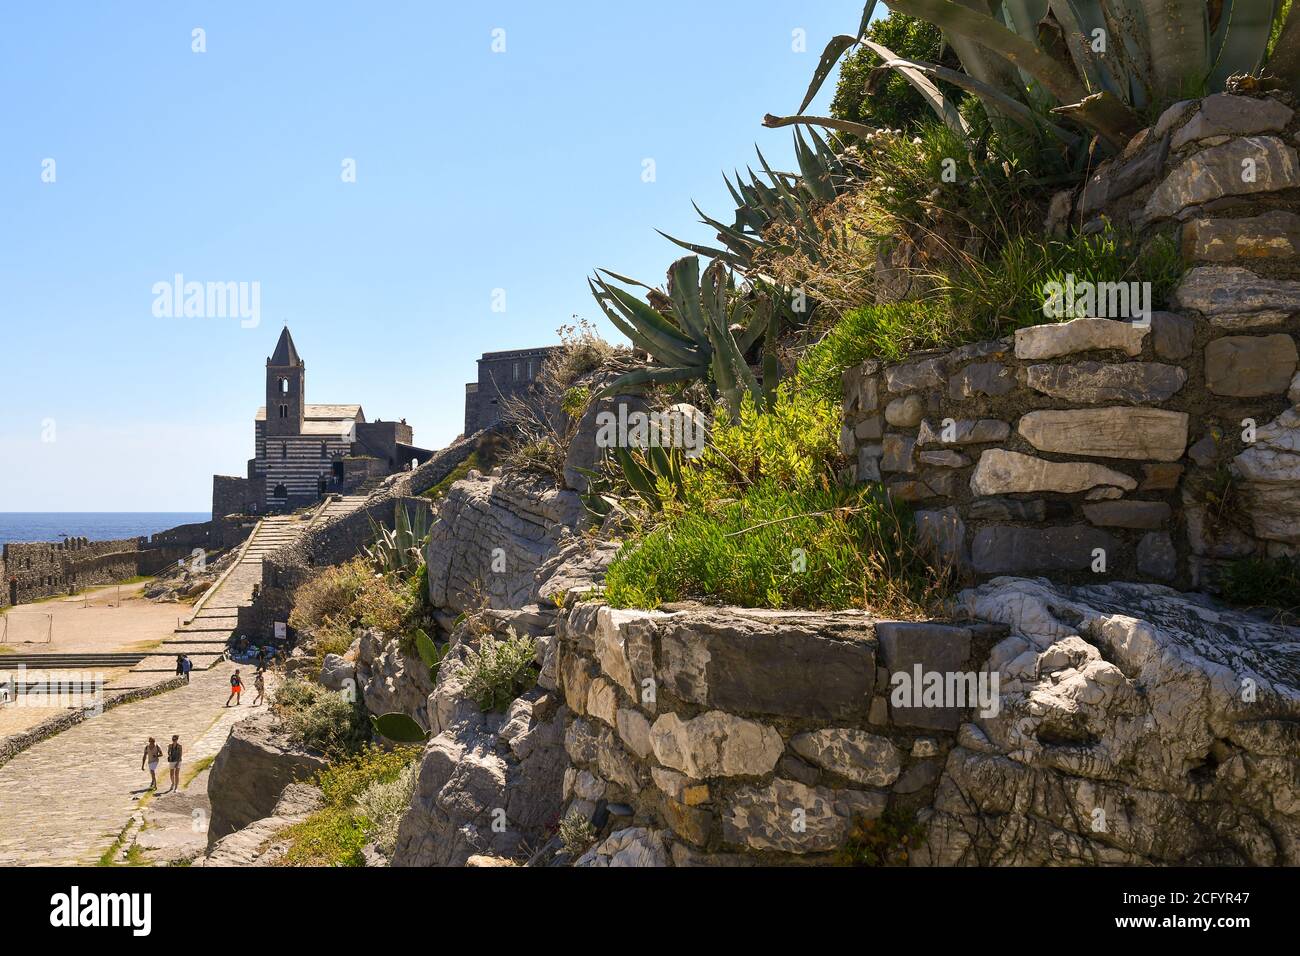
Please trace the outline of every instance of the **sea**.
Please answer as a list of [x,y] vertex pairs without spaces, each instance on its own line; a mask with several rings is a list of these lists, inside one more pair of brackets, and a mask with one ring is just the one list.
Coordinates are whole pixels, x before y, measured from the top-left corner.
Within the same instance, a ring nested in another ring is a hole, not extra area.
[[91,540],[114,540],[148,535],[180,525],[208,521],[210,513],[168,512],[61,512],[52,513],[30,512],[0,513],[0,545],[11,542],[59,542],[65,537],[84,537]]

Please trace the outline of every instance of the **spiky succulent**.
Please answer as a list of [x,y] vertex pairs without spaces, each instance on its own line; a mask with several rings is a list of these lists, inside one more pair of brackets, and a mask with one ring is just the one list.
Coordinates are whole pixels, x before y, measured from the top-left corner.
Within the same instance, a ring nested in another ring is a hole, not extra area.
[[[1042,126],[1037,106],[1047,99],[1052,113],[1094,132],[1116,149],[1124,145],[1152,115],[1180,98],[1222,91],[1230,76],[1270,74],[1286,89],[1300,90],[1300,4],[1285,9],[1282,0],[888,0],[891,10],[926,20],[939,28],[961,61],[963,71],[901,57],[864,37],[878,0],[867,0],[857,36],[839,35],[827,45],[796,116],[766,116],[765,125],[815,124],[858,135],[872,130],[851,121],[802,115],[842,54],[862,42],[882,59],[881,69],[898,70],[923,96],[943,121],[959,132],[966,132],[965,120],[933,81],[949,82],[976,94],[993,119]],[[1080,140],[1062,125],[1048,124],[1066,143]]]

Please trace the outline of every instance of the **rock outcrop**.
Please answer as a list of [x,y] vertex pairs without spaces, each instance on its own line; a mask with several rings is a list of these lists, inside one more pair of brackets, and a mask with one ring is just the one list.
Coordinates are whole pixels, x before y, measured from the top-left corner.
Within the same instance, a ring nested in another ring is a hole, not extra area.
[[213,763],[208,780],[208,794],[212,809],[208,832],[209,847],[222,838],[274,812],[277,802],[290,784],[307,780],[328,764],[325,757],[293,745],[276,727],[274,714],[265,712],[235,724]]
[[295,783],[286,787],[273,809],[271,814],[219,839],[211,848],[206,856],[194,861],[193,866],[219,867],[272,866],[282,859],[288,848],[287,842],[275,839],[287,828],[307,818],[310,814],[323,807],[325,802],[320,790],[312,785]]
[[1000,579],[963,593],[959,607],[977,617],[1010,626],[1011,634],[993,648],[986,667],[1000,678],[1001,707],[995,716],[978,716],[963,726],[939,780],[926,842],[915,862],[939,865],[1166,864],[1297,865],[1300,856],[1300,630],[1219,606],[1211,599],[1152,585],[1114,584],[1070,588],[1038,579]]

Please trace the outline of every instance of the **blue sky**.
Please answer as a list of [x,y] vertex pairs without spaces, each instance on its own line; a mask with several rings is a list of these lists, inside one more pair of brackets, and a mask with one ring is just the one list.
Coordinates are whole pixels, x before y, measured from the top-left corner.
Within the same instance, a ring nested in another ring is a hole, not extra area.
[[[827,38],[856,28],[862,0],[717,0],[644,4],[500,2],[47,2],[0,7],[0,457],[0,511],[207,510],[212,473],[242,474],[252,451],[252,416],[262,397],[264,362],[286,321],[307,364],[308,401],[362,403],[370,419],[407,417],[420,444],[439,448],[461,431],[464,388],[482,351],[549,344],[573,315],[598,319],[584,279],[596,265],[657,283],[677,251],[653,229],[707,242],[689,201],[724,219],[732,212],[720,172],[753,163],[755,142],[778,167],[790,168],[790,131],[762,129],[762,114],[795,110]],[[154,286],[179,272],[187,281],[260,283],[260,326],[246,329],[238,318],[156,316]],[[204,30],[207,52],[193,52],[193,29]],[[794,52],[793,31],[806,30],[807,52]],[[355,160],[356,182],[343,182],[343,163]],[[505,313],[492,310],[496,289],[505,290]],[[504,30],[505,53],[491,50],[497,29]],[[642,181],[646,159],[654,160],[655,182]],[[810,112],[826,111],[832,83]]]

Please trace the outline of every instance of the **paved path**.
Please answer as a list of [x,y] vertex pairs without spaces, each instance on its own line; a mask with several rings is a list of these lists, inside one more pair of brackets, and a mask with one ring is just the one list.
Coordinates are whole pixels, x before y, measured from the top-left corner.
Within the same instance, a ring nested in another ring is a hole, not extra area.
[[[0,865],[60,865],[93,864],[118,835],[145,794],[149,776],[139,768],[146,737],[153,735],[163,747],[177,733],[186,749],[183,767],[219,751],[233,722],[253,712],[251,692],[240,707],[224,707],[232,665],[224,661],[209,670],[195,672],[188,686],[106,711],[28,749],[0,768]],[[160,786],[167,787],[165,767],[159,767]]]
[[[233,665],[222,657],[236,624],[238,608],[251,603],[253,586],[262,581],[262,557],[293,540],[318,520],[349,512],[366,501],[359,494],[332,503],[308,521],[294,515],[266,517],[261,523],[235,567],[190,621],[109,690],[149,685],[174,673],[175,653],[188,652],[195,665],[190,685],[109,710],[31,747],[0,767],[0,865],[92,865],[117,838],[138,809],[149,781],[140,768],[141,753],[150,734],[164,747],[172,734],[180,734],[186,765],[218,752],[234,722],[252,712],[252,669],[245,667],[247,692],[242,707],[224,707]],[[168,786],[163,770],[159,770],[160,787]]]

